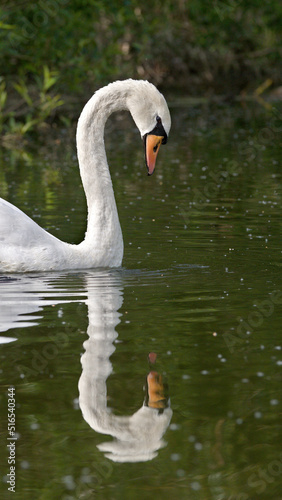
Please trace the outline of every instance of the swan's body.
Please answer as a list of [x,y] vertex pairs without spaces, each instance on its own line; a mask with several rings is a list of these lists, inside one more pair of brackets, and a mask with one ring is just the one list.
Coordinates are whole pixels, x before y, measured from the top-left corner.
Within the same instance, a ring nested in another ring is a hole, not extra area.
[[104,129],[107,118],[115,111],[129,109],[145,143],[146,162],[149,174],[153,173],[157,154],[161,142],[165,142],[170,129],[170,116],[165,99],[153,85],[145,81],[126,80],[112,83],[96,92],[85,106],[78,121],[77,132],[77,151],[81,177],[87,200],[88,218],[85,239],[78,245],[69,244],[60,240],[47,232],[20,210],[5,200],[0,199],[0,271],[11,272],[44,271],[101,267],[117,267],[121,265],[123,254],[123,240],[104,145]]

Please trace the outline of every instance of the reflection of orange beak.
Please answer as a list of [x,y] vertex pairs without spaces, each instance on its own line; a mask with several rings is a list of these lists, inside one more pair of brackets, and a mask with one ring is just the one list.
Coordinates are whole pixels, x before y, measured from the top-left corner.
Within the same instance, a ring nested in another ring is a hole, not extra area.
[[152,175],[154,171],[156,162],[157,155],[161,144],[164,138],[163,136],[157,136],[152,134],[148,134],[146,137],[145,142],[145,156],[146,164],[148,171],[148,175]]
[[148,390],[148,394],[149,398],[148,402],[148,406],[152,408],[157,408],[157,409],[166,407],[166,399],[164,393],[164,387],[162,377],[158,372],[152,371],[147,375]]

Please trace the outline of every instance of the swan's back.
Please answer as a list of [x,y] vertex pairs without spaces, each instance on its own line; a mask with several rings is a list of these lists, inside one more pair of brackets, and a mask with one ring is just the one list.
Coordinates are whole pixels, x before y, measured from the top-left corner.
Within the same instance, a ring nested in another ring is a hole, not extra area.
[[62,251],[62,242],[52,235],[48,233],[22,211],[5,200],[0,198],[0,271],[4,271],[8,272],[32,270],[37,268],[40,261],[42,268],[42,262],[49,260],[49,254],[53,251],[53,260],[55,260],[56,250]]
[[4,245],[23,246],[27,248],[38,244],[38,236],[43,241],[48,233],[22,211],[7,201],[0,198],[0,249]]

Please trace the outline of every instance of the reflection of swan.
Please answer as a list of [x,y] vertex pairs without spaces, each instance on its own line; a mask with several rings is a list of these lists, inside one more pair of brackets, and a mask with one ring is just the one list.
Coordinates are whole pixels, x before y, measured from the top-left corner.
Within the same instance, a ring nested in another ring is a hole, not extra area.
[[76,291],[76,301],[66,287],[59,286],[57,281],[60,276],[55,274],[49,275],[32,275],[24,274],[22,275],[15,275],[12,277],[4,277],[0,278],[0,332],[4,332],[10,329],[19,328],[23,328],[37,325],[42,317],[42,310],[45,306],[79,301],[78,296],[85,298],[86,290]]
[[104,127],[108,116],[116,110],[129,109],[144,141],[146,163],[149,175],[153,174],[157,154],[161,143],[165,143],[170,129],[170,116],[165,99],[152,84],[144,81],[125,80],[112,83],[96,92],[83,109],[77,126],[77,149],[81,176],[86,196],[88,209],[88,224],[84,241],[77,245],[65,243],[48,233],[17,208],[6,201],[0,199],[0,270],[11,272],[41,271],[102,267],[113,267],[121,265],[123,254],[123,241],[104,145]]
[[[114,436],[114,440],[98,446],[100,450],[106,452],[106,456],[115,461],[126,462],[149,460],[156,456],[157,450],[165,444],[162,438],[170,422],[172,411],[167,405],[162,390],[162,380],[157,372],[151,371],[147,377],[148,397],[140,409],[130,416],[115,416],[107,406],[107,379],[112,372],[110,357],[115,350],[113,343],[118,336],[115,327],[119,322],[119,310],[122,304],[122,273],[117,271],[95,270],[86,272],[73,274],[24,275],[0,280],[0,331],[3,332],[15,327],[29,327],[38,323],[43,315],[42,311],[45,306],[73,302],[87,302],[89,314],[88,339],[84,342],[85,352],[81,357],[82,371],[79,383],[79,401],[84,418],[95,431]],[[0,337],[0,343],[17,340],[13,337]],[[73,289],[73,277],[82,284]],[[22,329],[20,334],[24,335]]]
[[161,402],[157,397],[161,383],[161,379],[156,372],[150,372],[147,378],[151,403],[143,406],[131,416],[115,416],[107,406],[107,390],[106,383],[107,379],[112,372],[112,366],[109,358],[115,349],[113,342],[118,337],[114,327],[119,323],[118,311],[122,303],[122,294],[119,288],[113,286],[99,292],[89,289],[89,297],[88,301],[89,315],[88,340],[84,342],[85,352],[81,357],[82,373],[79,383],[79,402],[84,418],[95,431],[113,436],[115,440],[97,445],[100,450],[106,452],[106,456],[115,462],[132,462],[152,460],[157,454],[157,450],[165,444],[162,438],[171,420],[172,410]]

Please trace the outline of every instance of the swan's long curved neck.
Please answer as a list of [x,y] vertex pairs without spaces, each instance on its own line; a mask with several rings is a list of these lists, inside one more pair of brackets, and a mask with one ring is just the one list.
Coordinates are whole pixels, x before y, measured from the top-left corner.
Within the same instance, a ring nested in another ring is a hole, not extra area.
[[122,237],[110,174],[107,162],[104,141],[104,130],[106,121],[110,114],[121,109],[127,109],[126,101],[127,97],[126,89],[121,85],[121,82],[115,82],[100,90],[95,93],[85,106],[79,118],[77,129],[77,151],[81,177],[86,196],[88,209],[88,219],[86,235],[83,243],[92,248],[101,245],[109,251],[113,245],[123,249]]

